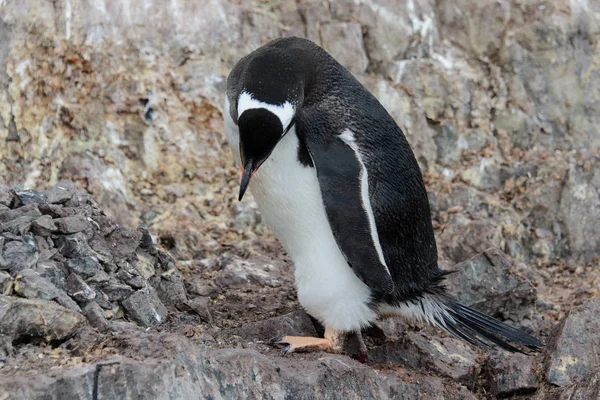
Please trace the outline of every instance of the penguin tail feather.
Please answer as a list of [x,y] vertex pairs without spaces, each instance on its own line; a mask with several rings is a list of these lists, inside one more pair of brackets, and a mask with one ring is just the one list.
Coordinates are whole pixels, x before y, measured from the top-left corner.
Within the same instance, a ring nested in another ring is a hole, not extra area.
[[430,299],[437,303],[440,311],[431,316],[436,325],[446,330],[453,335],[479,347],[489,348],[495,345],[507,351],[525,353],[522,349],[514,346],[518,345],[534,351],[540,351],[544,345],[540,340],[523,331],[508,325],[490,316],[462,304],[444,294],[432,295]]
[[394,314],[423,323],[427,323],[441,328],[475,346],[486,348],[496,346],[511,352],[526,353],[521,348],[526,348],[533,351],[540,351],[544,345],[540,340],[523,331],[508,325],[490,316],[462,304],[444,293],[433,293],[429,292],[418,298],[404,303],[391,309],[385,307],[382,314]]

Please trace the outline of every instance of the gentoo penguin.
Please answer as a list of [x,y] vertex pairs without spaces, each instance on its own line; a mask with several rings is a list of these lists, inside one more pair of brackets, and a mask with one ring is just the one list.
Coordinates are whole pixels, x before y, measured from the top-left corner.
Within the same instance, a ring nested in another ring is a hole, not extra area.
[[299,303],[325,327],[324,338],[286,336],[273,342],[285,346],[284,352],[339,349],[344,333],[359,332],[380,317],[398,316],[417,322],[435,325],[472,344],[483,346],[496,345],[509,351],[519,351],[518,345],[536,350],[544,346],[538,339],[458,302],[447,294],[443,282],[449,272],[438,268],[436,246],[426,191],[418,164],[404,134],[384,108],[349,72],[324,50],[309,40],[292,37],[273,41],[247,55],[235,65],[228,78],[224,114],[225,130],[236,160],[242,167],[240,201],[249,186],[266,223],[270,226],[295,264],[295,282]]

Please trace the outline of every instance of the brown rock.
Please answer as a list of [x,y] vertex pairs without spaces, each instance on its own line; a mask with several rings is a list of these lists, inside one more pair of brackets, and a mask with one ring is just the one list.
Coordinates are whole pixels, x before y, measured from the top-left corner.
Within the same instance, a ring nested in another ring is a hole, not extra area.
[[51,282],[41,276],[36,272],[30,269],[22,269],[15,278],[14,291],[24,297],[31,299],[53,300],[65,307],[76,312],[81,312],[81,310],[77,304],[63,291],[57,287]]
[[29,339],[33,338],[44,341],[64,340],[71,336],[85,324],[85,318],[78,313],[67,309],[52,302],[36,299],[16,299],[4,296],[0,296],[0,333],[12,336],[13,340]]
[[524,354],[495,351],[490,354],[485,369],[486,383],[486,387],[489,392],[495,396],[503,398],[518,395],[530,394],[536,391],[540,386],[538,375],[540,372],[535,358]]
[[547,346],[546,355],[546,380],[553,385],[566,386],[579,382],[587,375],[593,372],[600,364],[600,299],[593,299],[576,308],[570,310],[555,331]]
[[423,332],[410,331],[406,333],[404,337],[394,342],[389,342],[381,346],[369,349],[367,357],[370,363],[381,364],[401,365],[431,371],[460,382],[468,386],[472,386],[477,378],[481,366],[478,357],[478,351],[459,339],[451,337],[432,337]]
[[221,333],[226,336],[235,335],[249,341],[267,341],[273,338],[289,335],[300,336],[317,336],[314,325],[309,316],[303,311],[299,310],[291,313],[261,321],[246,323],[241,328],[227,329]]

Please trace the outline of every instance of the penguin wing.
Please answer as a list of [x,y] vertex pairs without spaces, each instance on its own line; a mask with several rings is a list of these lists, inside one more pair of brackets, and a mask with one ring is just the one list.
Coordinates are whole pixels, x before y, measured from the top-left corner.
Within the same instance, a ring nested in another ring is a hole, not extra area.
[[[391,294],[394,290],[394,284],[385,260],[379,239],[369,195],[367,172],[358,148],[351,131],[347,130],[340,135],[320,134],[314,131],[306,135],[300,134],[301,145],[305,146],[315,167],[328,220],[337,243],[346,260],[358,277],[374,291],[385,294]],[[319,131],[319,127],[308,127],[297,121],[300,131],[308,129]]]

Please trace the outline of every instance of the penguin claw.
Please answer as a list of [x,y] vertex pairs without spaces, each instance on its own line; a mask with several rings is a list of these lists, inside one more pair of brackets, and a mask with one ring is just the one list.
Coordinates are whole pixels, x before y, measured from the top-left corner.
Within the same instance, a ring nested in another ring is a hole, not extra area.
[[270,339],[269,342],[272,345],[286,344],[288,343],[283,340],[284,338],[282,337],[277,337]]

